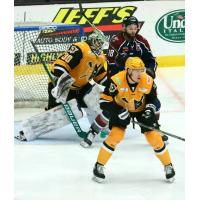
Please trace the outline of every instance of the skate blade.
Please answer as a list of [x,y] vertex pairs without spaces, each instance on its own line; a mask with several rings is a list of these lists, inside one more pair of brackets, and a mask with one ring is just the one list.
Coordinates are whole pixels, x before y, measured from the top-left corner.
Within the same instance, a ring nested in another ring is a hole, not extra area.
[[81,140],[80,145],[85,148],[89,148],[90,146],[90,145],[83,141],[82,142]]
[[101,178],[94,176],[93,175],[92,180],[98,183],[101,183],[106,182],[104,181],[106,180]]
[[174,177],[167,179],[167,182],[172,183],[175,181],[175,177]]

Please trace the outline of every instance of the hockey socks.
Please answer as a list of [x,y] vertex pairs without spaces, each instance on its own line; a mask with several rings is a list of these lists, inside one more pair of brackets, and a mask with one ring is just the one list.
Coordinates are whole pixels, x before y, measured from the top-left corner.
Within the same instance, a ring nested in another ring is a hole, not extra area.
[[164,166],[169,165],[171,162],[171,160],[169,152],[159,133],[160,132],[153,131],[149,131],[144,133],[147,140],[150,145],[152,146],[157,157],[161,162]]
[[101,147],[98,155],[97,162],[103,165],[105,165],[107,163],[115,149],[116,145],[123,139],[125,131],[124,130],[124,129],[116,127],[113,127],[110,133],[107,138],[103,143],[102,147]]

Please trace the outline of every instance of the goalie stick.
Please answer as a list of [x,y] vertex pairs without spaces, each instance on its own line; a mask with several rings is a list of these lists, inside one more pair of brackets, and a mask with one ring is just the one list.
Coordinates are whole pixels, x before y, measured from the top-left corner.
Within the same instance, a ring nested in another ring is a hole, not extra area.
[[166,132],[158,129],[156,129],[152,127],[145,125],[144,124],[139,122],[133,121],[134,123],[141,126],[145,128],[147,128],[151,130],[157,131],[164,134],[175,138],[180,140],[185,141],[185,138],[183,138],[179,136],[175,135],[171,133]]
[[[85,17],[85,18],[89,24],[92,28],[98,31],[101,31],[92,23],[91,23],[87,16],[85,14],[83,10],[82,5],[83,4],[79,3],[80,14],[84,17]],[[105,41],[108,42],[108,43],[118,55],[119,52],[116,50],[116,48],[112,46],[106,36],[105,37]]]
[[[67,116],[66,116],[72,124],[76,132],[79,137],[84,138],[86,134],[87,133],[83,131],[80,126],[72,110],[71,109],[71,108],[67,102],[64,104],[62,104],[63,108],[65,111]],[[54,85],[55,85],[55,81],[51,75],[46,64],[43,60],[40,53],[37,48],[35,44],[34,44],[32,40],[31,43],[43,66],[46,72],[51,80],[53,84]]]

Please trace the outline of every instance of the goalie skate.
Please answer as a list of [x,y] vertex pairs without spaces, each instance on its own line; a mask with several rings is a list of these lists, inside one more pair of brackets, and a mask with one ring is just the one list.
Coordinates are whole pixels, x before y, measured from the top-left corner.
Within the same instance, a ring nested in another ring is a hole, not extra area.
[[25,138],[24,133],[25,132],[21,131],[20,130],[19,135],[15,136],[15,139],[22,141],[25,141],[23,142],[27,141],[26,136]]
[[[62,105],[60,105],[56,107],[42,113],[38,115],[36,115],[22,122],[22,131],[20,131],[19,135],[15,137],[17,139],[23,141],[30,141],[34,140],[40,136],[50,132],[51,131],[58,129],[68,124],[70,124],[70,121],[68,120]],[[74,99],[68,102],[77,120],[81,118],[82,118],[83,114],[81,110],[77,107],[77,103]]]

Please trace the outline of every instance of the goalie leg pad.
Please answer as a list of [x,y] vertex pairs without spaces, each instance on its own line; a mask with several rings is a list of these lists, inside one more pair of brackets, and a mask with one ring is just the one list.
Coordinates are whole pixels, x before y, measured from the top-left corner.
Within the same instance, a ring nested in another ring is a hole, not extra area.
[[[50,132],[51,131],[58,129],[68,124],[70,124],[70,121],[68,120],[62,105],[60,105],[56,107],[42,113],[38,115],[31,117],[28,119],[22,122],[22,129],[24,133],[24,135],[27,141],[31,141],[36,139],[40,136]],[[77,120],[83,117],[83,114],[81,110],[77,107],[77,103],[75,99],[72,100],[68,102]]]
[[91,125],[92,125],[95,119],[99,113],[100,112],[97,112],[88,108],[84,108],[85,113],[86,112],[88,120],[90,124]]
[[102,91],[102,89],[97,85],[99,84],[94,84],[91,89],[91,90],[88,91],[83,98],[84,101],[87,106],[87,108],[92,110],[99,114],[100,113],[101,113],[100,105],[99,104],[100,94]]
[[83,100],[87,107],[88,108],[84,108],[85,111],[87,115],[87,117],[91,125],[92,125],[93,122],[97,115],[101,113],[100,104],[99,106],[100,92],[102,91],[100,87],[96,84],[94,84],[91,89],[92,90],[90,90],[84,95]]

